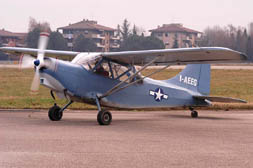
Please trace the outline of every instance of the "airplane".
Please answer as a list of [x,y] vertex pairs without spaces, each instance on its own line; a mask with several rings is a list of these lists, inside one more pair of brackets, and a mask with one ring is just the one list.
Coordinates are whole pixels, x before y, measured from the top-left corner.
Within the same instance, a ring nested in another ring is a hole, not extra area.
[[[134,109],[180,107],[190,108],[192,118],[197,118],[199,113],[193,109],[197,107],[210,106],[212,102],[235,103],[246,103],[246,101],[239,99],[223,97],[217,97],[209,96],[210,92],[210,64],[215,63],[243,63],[248,61],[247,55],[230,49],[218,47],[189,48],[169,49],[134,51],[110,52],[82,52],[66,51],[46,50],[49,37],[49,33],[41,32],[38,44],[38,49],[10,47],[1,47],[0,50],[7,53],[21,55],[21,67],[34,67],[35,73],[31,88],[32,91],[37,91],[40,84],[46,87],[50,90],[51,96],[55,101],[55,95],[60,98],[64,98],[69,101],[64,107],[60,108],[56,103],[49,109],[48,114],[49,119],[53,121],[57,121],[61,120],[65,109],[74,102],[81,102],[96,105],[98,110],[97,117],[97,122],[101,125],[109,125],[112,120],[112,114],[104,107],[127,109]],[[187,65],[182,71],[174,77],[166,80],[155,80],[150,77],[172,65]],[[141,72],[150,66],[157,66],[162,67],[145,76],[141,76]],[[63,56],[73,57],[73,61],[66,61],[54,58]],[[135,68],[139,66],[142,68]]]

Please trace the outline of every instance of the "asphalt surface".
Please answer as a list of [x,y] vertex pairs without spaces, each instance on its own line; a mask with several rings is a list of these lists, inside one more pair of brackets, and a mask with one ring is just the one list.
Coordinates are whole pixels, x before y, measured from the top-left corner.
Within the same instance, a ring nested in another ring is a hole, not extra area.
[[66,111],[62,120],[57,122],[48,121],[46,110],[0,110],[0,167],[5,168],[26,167],[24,168],[57,167],[113,167],[117,168],[122,167],[182,167],[206,168],[210,167],[247,168],[253,167],[253,111],[199,111],[199,119],[194,119],[190,118],[190,111],[156,111],[152,112],[118,111],[112,111],[113,115],[113,123],[109,126],[99,126],[96,121],[96,111]]
[[[241,65],[243,66],[237,65],[213,65],[212,64],[211,69],[222,70],[253,70],[253,66],[251,65]],[[0,68],[21,68],[20,65],[16,64],[1,64],[1,61],[0,64]],[[174,65],[167,68],[168,69],[183,69],[186,67],[182,65]],[[146,69],[159,69],[163,68],[163,66],[150,66]]]

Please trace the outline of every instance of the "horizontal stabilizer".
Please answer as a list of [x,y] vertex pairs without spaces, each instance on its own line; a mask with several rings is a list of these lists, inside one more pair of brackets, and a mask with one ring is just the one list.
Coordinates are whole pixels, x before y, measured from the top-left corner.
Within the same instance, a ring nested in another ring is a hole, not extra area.
[[221,97],[205,96],[193,96],[193,98],[200,100],[207,100],[213,102],[228,103],[247,103],[245,100],[232,98],[225,97]]

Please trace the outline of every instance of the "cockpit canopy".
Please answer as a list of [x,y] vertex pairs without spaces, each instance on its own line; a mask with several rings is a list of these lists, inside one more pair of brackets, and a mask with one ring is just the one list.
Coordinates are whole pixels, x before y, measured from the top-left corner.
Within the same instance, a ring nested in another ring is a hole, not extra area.
[[127,78],[129,78],[128,83],[129,82],[135,80],[136,76],[134,79],[130,79],[129,77],[135,73],[135,67],[131,65],[124,65],[102,57],[100,53],[91,53],[93,54],[87,53],[79,53],[72,61],[72,63],[78,64],[83,66],[86,70],[96,73],[96,74],[111,78],[116,80],[120,80],[121,81],[126,79]]

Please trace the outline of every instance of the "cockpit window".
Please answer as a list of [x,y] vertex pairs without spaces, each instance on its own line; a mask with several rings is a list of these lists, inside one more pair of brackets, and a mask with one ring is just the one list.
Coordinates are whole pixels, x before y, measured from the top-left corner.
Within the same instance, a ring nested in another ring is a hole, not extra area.
[[113,79],[122,81],[128,78],[129,78],[126,82],[131,82],[135,80],[139,77],[138,76],[134,78],[130,78],[129,77],[134,74],[135,70],[134,66],[123,65],[103,58],[97,53],[93,54],[81,53],[80,54],[76,56],[76,58],[71,62],[82,65],[85,69],[93,72],[99,75]]
[[112,75],[110,72],[110,71],[106,65],[106,64],[100,61],[101,62],[97,61],[95,67],[93,68],[93,72],[95,72],[97,74],[107,77],[111,77]]
[[133,74],[132,69],[132,67],[123,66],[123,65],[107,60],[97,60],[94,66],[92,64],[91,68],[93,66],[93,69],[90,70],[94,72],[95,73],[107,77],[118,80],[124,80]]
[[72,61],[72,63],[78,64],[83,66],[85,69],[89,70],[93,69],[97,61],[98,61],[102,59],[100,53],[91,53],[93,54],[85,53],[81,53],[77,55]]

